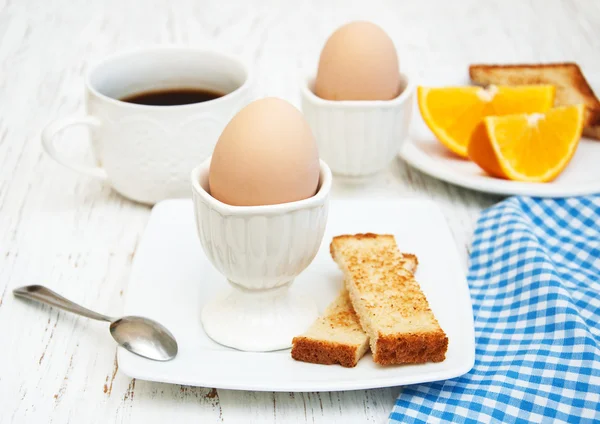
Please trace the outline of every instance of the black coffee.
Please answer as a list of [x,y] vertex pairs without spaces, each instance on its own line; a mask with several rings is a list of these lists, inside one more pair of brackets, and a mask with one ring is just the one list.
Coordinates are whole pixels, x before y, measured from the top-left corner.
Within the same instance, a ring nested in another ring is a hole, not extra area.
[[170,106],[191,104],[204,102],[216,99],[225,95],[219,92],[203,89],[193,88],[179,88],[175,89],[169,89],[141,92],[119,99],[125,102],[144,105],[161,106]]

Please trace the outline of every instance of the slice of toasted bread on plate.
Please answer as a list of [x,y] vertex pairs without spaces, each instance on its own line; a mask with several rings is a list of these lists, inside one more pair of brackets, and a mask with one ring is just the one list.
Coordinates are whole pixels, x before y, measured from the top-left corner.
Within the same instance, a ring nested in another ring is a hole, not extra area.
[[444,361],[449,339],[439,325],[422,291],[413,274],[406,267],[407,258],[398,251],[394,235],[363,234],[336,236],[330,246],[331,255],[342,270],[351,301],[362,328],[370,338],[370,345],[374,362],[383,365],[434,362]]
[[[337,298],[329,305],[325,311],[305,333],[293,339],[292,356],[296,360],[320,364],[339,364],[345,367],[354,367],[368,350],[369,346],[369,338],[362,328],[353,307],[347,290],[343,288]],[[418,263],[416,256],[409,254],[402,254],[405,259],[404,266],[408,272],[414,273]]]

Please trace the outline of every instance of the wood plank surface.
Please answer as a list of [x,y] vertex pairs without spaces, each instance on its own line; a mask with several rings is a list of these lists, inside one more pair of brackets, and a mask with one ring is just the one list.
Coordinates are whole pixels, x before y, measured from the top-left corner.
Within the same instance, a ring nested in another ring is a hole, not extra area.
[[[152,383],[130,379],[118,370],[114,346],[105,325],[49,308],[15,300],[10,290],[22,285],[40,282],[91,308],[116,316],[122,311],[131,263],[151,209],[117,196],[108,186],[59,166],[43,153],[38,134],[48,121],[74,113],[83,113],[83,77],[92,64],[109,53],[135,47],[174,43],[220,49],[244,58],[255,72],[257,94],[280,96],[299,106],[299,79],[315,70],[322,43],[335,28],[351,19],[369,19],[383,26],[393,38],[399,51],[401,67],[422,75],[448,67],[465,67],[472,62],[541,61],[576,61],[588,72],[600,72],[600,1],[421,0],[417,1],[316,1],[278,2],[274,1],[126,0],[87,1],[81,0],[0,0],[0,335],[0,423],[158,423],[162,422],[237,423],[384,423],[400,388],[334,393],[253,393]],[[442,207],[466,268],[470,238],[479,212],[501,199],[465,190],[431,179],[396,160],[386,172],[358,188],[336,182],[333,196],[417,196],[433,199]],[[90,161],[85,133],[74,129],[61,138],[73,157]]]

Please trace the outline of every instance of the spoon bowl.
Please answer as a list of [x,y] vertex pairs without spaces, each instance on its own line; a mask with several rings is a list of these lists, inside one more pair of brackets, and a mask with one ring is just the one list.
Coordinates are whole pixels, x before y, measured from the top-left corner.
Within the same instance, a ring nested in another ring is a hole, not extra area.
[[116,320],[110,324],[110,332],[112,336],[119,345],[132,352],[141,356],[158,361],[167,361],[172,359],[177,355],[178,347],[174,336],[163,326],[159,323],[148,318],[133,316],[127,316]]

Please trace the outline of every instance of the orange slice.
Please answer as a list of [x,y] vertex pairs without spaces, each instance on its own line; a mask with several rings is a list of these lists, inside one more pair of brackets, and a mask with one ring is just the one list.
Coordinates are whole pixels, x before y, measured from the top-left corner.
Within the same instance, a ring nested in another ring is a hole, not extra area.
[[578,145],[582,131],[585,113],[584,104],[552,109],[545,113],[540,113],[487,117],[476,127],[468,147],[469,157],[483,169],[493,176],[519,181],[534,182],[545,182],[554,180],[564,169],[571,159]]
[[458,155],[466,158],[469,141],[474,130],[484,117],[512,114],[545,112],[552,107],[554,101],[555,89],[553,85],[538,85],[505,87],[505,86],[491,86],[485,88],[472,86],[439,88],[418,87],[418,102],[421,113],[425,122],[438,139],[449,149]]

